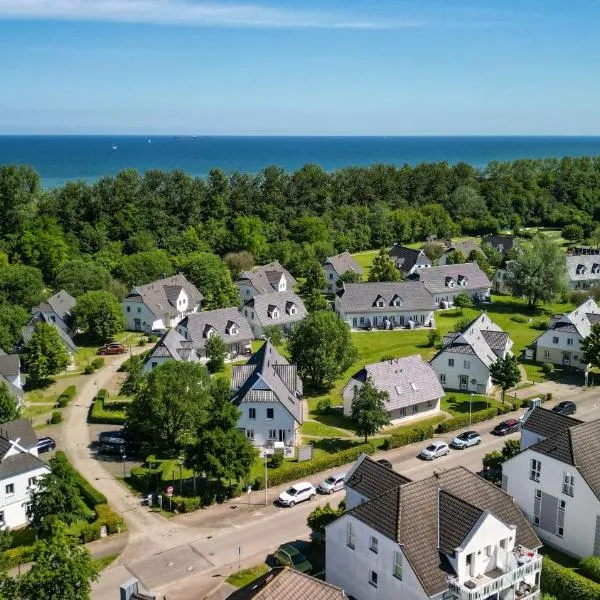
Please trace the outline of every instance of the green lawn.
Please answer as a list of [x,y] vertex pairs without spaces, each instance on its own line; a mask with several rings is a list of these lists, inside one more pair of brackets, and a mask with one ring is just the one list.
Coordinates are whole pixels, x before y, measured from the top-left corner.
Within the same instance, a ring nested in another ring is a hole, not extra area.
[[301,434],[306,436],[327,437],[347,437],[350,435],[347,431],[318,422],[312,421],[305,421],[301,428]]
[[471,411],[476,412],[499,405],[500,403],[490,397],[479,395],[473,395],[465,393],[449,391],[448,394],[441,399],[441,410],[449,413],[454,416],[457,416],[469,413],[469,404],[471,400]]
[[266,564],[262,563],[261,564],[251,568],[239,571],[229,576],[226,580],[229,584],[238,588],[244,587],[262,575],[263,575],[269,571],[269,568]]
[[118,553],[114,553],[100,558],[92,560],[97,567],[101,571],[108,567],[112,563],[114,562],[119,555]]
[[370,269],[374,257],[378,254],[379,250],[373,250],[371,251],[363,251],[356,253],[352,255],[356,261],[363,269],[365,273]]

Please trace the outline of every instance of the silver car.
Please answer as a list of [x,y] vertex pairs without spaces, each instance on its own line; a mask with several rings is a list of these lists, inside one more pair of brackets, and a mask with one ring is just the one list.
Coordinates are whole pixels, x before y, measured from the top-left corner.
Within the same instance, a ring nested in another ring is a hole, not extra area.
[[338,491],[344,489],[345,485],[344,481],[345,479],[346,473],[338,473],[330,476],[325,480],[318,485],[318,491],[323,494],[331,494]]
[[450,450],[448,445],[446,442],[439,440],[434,440],[420,452],[420,457],[426,460],[431,460],[448,454]]

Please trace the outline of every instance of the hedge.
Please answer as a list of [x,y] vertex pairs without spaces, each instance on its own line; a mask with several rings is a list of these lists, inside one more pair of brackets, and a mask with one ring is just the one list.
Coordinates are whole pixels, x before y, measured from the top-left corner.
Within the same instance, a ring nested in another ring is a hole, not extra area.
[[53,410],[51,417],[48,421],[49,424],[58,424],[62,422],[62,413],[58,410],[54,411]]
[[600,583],[600,557],[593,555],[582,560],[579,564],[579,573],[584,576],[592,580],[597,583]]
[[16,568],[20,565],[31,562],[33,559],[35,548],[34,544],[29,546],[21,546],[9,549],[4,552],[4,557],[6,561],[6,566],[9,568]]
[[90,408],[88,415],[88,423],[118,425],[123,425],[126,420],[126,415],[123,403],[112,403],[114,408],[108,408],[110,403],[105,404],[105,398],[97,396]]
[[600,585],[568,568],[562,566],[544,555],[541,578],[541,588],[543,592],[548,593],[555,596],[557,600],[598,600],[600,597]]
[[56,405],[58,408],[62,408],[66,407],[75,396],[77,391],[75,385],[70,385],[60,394],[57,400]]
[[499,414],[499,409],[495,407],[471,413],[471,415],[467,414],[451,418],[438,424],[436,428],[436,433],[444,433],[467,427],[470,423],[472,424],[477,423],[491,419],[495,417]]
[[[73,479],[79,490],[81,497],[85,503],[90,509],[95,510],[98,504],[105,504],[108,502],[105,496],[95,488],[71,465]],[[68,461],[68,459],[63,451],[60,450],[56,452],[56,456],[64,459]]]
[[391,436],[385,439],[381,447],[382,450],[387,450],[402,447],[412,443],[430,439],[434,434],[435,429],[433,425],[429,425],[420,427],[416,426],[408,430],[392,434]]

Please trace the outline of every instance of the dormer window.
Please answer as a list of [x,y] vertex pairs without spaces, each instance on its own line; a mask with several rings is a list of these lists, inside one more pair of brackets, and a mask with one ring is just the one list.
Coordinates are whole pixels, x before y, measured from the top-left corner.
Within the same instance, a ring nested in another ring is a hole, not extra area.
[[232,336],[238,335],[239,333],[239,329],[236,323],[230,321],[227,325],[226,330],[226,334]]
[[392,300],[391,305],[397,307],[403,306],[402,305],[402,300],[399,296],[395,295]]
[[296,315],[298,311],[297,310],[297,306],[292,302],[287,302],[286,305],[286,312],[290,315]]
[[468,282],[468,280],[466,276],[464,276],[462,275],[458,277],[458,284],[461,286],[467,286]]
[[456,283],[456,281],[451,277],[446,277],[445,281],[445,285],[448,287],[455,287]]
[[215,333],[215,329],[213,326],[209,325],[205,325],[203,333],[203,337],[206,339],[210,339]]
[[576,274],[581,275],[586,273],[587,271],[587,267],[583,264],[578,264],[576,270]]
[[268,314],[269,318],[273,319],[277,319],[281,316],[280,315],[278,307],[277,307],[273,305],[269,305],[268,310]]
[[599,274],[600,272],[600,264],[596,263],[595,262],[592,266],[591,271],[594,274]]
[[385,307],[385,301],[382,296],[377,296],[377,297],[374,303],[374,306],[382,308]]
[[287,289],[287,284],[286,279],[284,275],[283,274],[279,283],[278,290],[279,291],[286,291]]

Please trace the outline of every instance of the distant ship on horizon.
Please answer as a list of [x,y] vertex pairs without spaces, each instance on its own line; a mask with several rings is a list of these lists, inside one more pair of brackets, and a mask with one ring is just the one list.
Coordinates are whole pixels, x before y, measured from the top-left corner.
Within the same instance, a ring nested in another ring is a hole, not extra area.
[[187,140],[196,139],[200,136],[194,135],[176,135],[175,134],[174,139],[183,140]]

